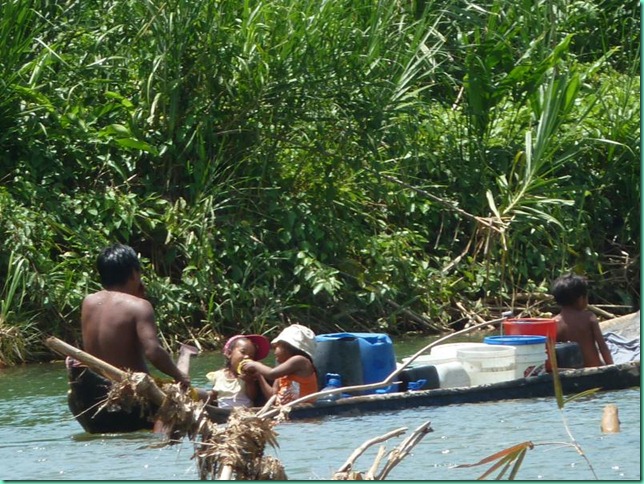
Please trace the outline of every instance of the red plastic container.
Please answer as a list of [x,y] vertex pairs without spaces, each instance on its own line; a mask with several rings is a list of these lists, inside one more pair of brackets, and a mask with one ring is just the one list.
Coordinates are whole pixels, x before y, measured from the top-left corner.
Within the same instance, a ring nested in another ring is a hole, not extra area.
[[[503,333],[506,335],[535,335],[546,336],[554,346],[557,340],[557,329],[555,320],[548,318],[516,318],[503,320]],[[548,353],[546,364],[546,370],[551,371],[550,359]]]
[[513,319],[506,319],[503,323],[503,333],[506,335],[535,335],[546,336],[554,343],[556,342],[557,332],[556,323],[554,319],[544,318],[515,318]]

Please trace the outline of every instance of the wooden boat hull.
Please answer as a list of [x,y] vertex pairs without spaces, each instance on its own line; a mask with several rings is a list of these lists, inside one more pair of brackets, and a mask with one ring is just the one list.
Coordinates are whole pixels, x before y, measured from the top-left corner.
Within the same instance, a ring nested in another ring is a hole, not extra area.
[[[554,397],[553,374],[544,375],[472,387],[436,389],[408,392],[358,396],[340,399],[333,402],[318,402],[314,404],[304,404],[293,407],[288,415],[291,420],[319,418],[332,415],[353,416],[365,413],[392,411],[411,408],[442,406],[456,404],[478,403],[503,400]],[[564,394],[574,394],[596,388],[602,391],[617,390],[641,386],[640,361],[617,365],[560,371],[560,380]],[[225,422],[230,413],[229,409],[211,408],[209,412],[210,418],[219,423]]]

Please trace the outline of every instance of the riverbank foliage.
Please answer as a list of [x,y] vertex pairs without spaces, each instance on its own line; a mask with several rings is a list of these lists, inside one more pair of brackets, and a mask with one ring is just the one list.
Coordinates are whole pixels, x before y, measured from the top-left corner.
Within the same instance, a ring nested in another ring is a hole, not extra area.
[[317,331],[438,331],[462,320],[458,304],[484,316],[489,308],[514,307],[524,294],[545,294],[552,278],[571,269],[591,278],[591,302],[630,306],[639,305],[640,197],[639,7],[614,0],[461,1],[417,0],[413,2],[276,0],[249,2],[166,0],[8,0],[0,3],[0,301],[0,346],[5,362],[34,358],[42,332],[77,342],[80,301],[86,293],[99,288],[93,265],[100,248],[117,241],[132,245],[142,256],[150,297],[156,308],[160,329],[166,341],[195,340],[207,346],[219,335],[242,331],[267,332],[289,321],[307,324]]

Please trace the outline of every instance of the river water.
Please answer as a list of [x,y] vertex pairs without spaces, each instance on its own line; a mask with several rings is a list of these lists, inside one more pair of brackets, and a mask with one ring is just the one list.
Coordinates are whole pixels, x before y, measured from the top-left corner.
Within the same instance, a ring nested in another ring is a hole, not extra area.
[[[330,417],[314,421],[285,422],[277,426],[279,448],[266,450],[281,461],[290,480],[330,479],[334,471],[365,441],[402,427],[408,428],[407,434],[382,444],[388,452],[424,422],[430,421],[433,429],[387,477],[392,480],[475,480],[490,466],[455,468],[458,464],[472,464],[500,450],[525,441],[537,444],[527,454],[516,479],[523,480],[641,480],[641,419],[640,388],[598,394],[571,402],[560,412],[553,398],[422,408],[352,417]],[[190,442],[159,448],[149,446],[160,442],[160,437],[148,432],[114,435],[87,435],[69,413],[66,402],[67,384],[63,362],[53,362],[0,370],[0,480],[186,480],[198,478]],[[222,365],[220,354],[201,354],[192,360],[191,373],[194,386],[207,387],[205,373]],[[604,435],[599,429],[604,406],[610,403],[618,405],[622,432]],[[356,462],[354,470],[365,471],[372,465],[377,449],[376,445]],[[396,345],[396,355],[408,355],[425,345],[427,340]],[[572,446],[564,421],[589,461],[584,459]],[[266,361],[272,365],[272,355]]]

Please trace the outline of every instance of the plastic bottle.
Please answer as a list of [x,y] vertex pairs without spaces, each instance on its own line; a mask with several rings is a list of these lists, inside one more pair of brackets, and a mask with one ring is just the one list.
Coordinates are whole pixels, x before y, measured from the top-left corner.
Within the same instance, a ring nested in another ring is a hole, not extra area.
[[[342,387],[341,378],[340,374],[331,373],[326,373],[326,386],[321,390],[323,391],[335,389]],[[317,401],[329,402],[337,400],[341,397],[339,391],[338,393],[326,395],[321,396]]]

